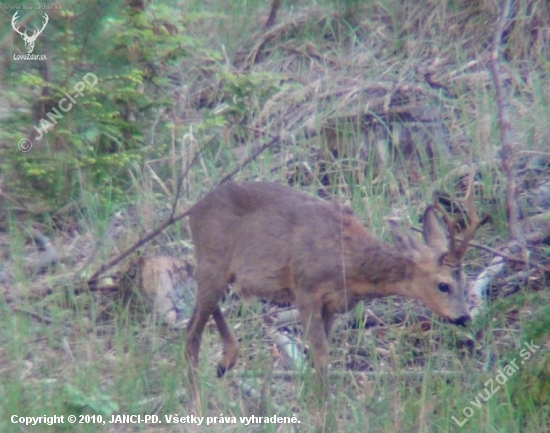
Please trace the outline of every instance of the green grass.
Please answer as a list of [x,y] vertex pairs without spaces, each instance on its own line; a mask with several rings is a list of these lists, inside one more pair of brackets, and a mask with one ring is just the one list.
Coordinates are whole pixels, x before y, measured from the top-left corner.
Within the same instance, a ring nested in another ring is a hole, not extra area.
[[[146,130],[141,166],[127,167],[129,183],[124,194],[89,182],[84,171],[78,172],[58,208],[31,215],[11,208],[0,228],[1,270],[14,276],[4,291],[0,288],[0,432],[188,431],[187,425],[166,425],[165,415],[191,415],[184,329],[174,329],[155,320],[141,296],[89,290],[70,278],[75,265],[65,265],[45,276],[27,271],[26,258],[34,248],[28,240],[28,225],[38,219],[49,233],[70,237],[68,227],[97,241],[107,229],[112,213],[121,210],[132,220],[132,235],[153,227],[169,213],[179,176],[200,146],[210,143],[183,184],[179,210],[186,209],[209,190],[215,182],[242,162],[236,147],[247,154],[298,118],[297,125],[283,144],[264,153],[235,176],[235,180],[293,181],[294,187],[315,194],[323,187],[331,196],[352,206],[359,220],[380,237],[389,240],[386,218],[397,218],[406,226],[419,226],[419,217],[437,189],[457,197],[458,168],[473,161],[478,167],[476,206],[492,218],[476,235],[476,242],[496,248],[508,240],[504,192],[506,179],[499,164],[499,132],[492,86],[475,67],[446,81],[469,61],[486,55],[487,27],[495,15],[491,5],[467,5],[457,2],[393,0],[389,2],[282,2],[278,23],[308,15],[301,26],[288,26],[266,41],[260,56],[243,71],[244,56],[262,36],[260,16],[267,11],[266,2],[186,2],[180,12],[190,15],[187,32],[213,51],[186,54],[181,67],[187,92],[174,116],[158,110],[159,124]],[[494,287],[495,297],[466,331],[442,323],[416,320],[412,303],[399,299],[377,304],[387,322],[400,307],[408,313],[406,323],[362,329],[368,302],[347,318],[357,326],[336,325],[331,343],[331,403],[338,431],[480,431],[537,432],[550,430],[550,372],[548,307],[550,300],[544,273],[538,273],[510,297]],[[213,326],[206,329],[201,350],[200,378],[204,416],[213,418],[208,432],[315,431],[327,414],[315,406],[315,376],[307,358],[299,372],[286,374],[264,319],[275,311],[256,302],[245,306],[230,299],[223,305],[242,347],[237,367],[220,380],[214,376],[222,345]],[[455,96],[441,98],[441,114],[451,149],[430,161],[424,140],[416,138],[415,158],[398,146],[398,135],[387,125],[378,125],[391,134],[384,141],[361,130],[362,108],[379,96],[373,93],[354,100],[352,90],[375,83],[406,81],[418,85],[423,96],[437,93],[423,82],[420,66],[430,67]],[[514,27],[506,51],[506,66],[510,76],[510,106],[518,162],[535,155],[547,162],[547,124],[550,117],[550,94],[544,70],[548,62],[544,45],[529,54],[529,30]],[[476,396],[531,340],[540,347],[491,398],[476,405]],[[190,243],[185,221],[161,235],[144,252],[179,255]],[[101,416],[107,423],[27,426],[11,423],[11,416],[34,417],[55,415]],[[253,426],[212,422],[222,414],[226,417],[295,415],[301,424]],[[467,254],[465,270],[472,278],[485,268],[493,255],[472,248]],[[112,414],[158,415],[163,424],[108,424]],[[520,1],[521,18],[528,24],[545,8],[540,0],[531,11]],[[289,333],[307,349],[300,325],[290,325]],[[538,166],[526,184],[549,172]],[[338,84],[350,80],[345,104]],[[548,249],[533,247],[532,253],[548,258]],[[221,45],[230,57],[237,65],[225,65]],[[395,156],[383,162],[380,145]],[[101,262],[106,261],[109,251],[102,251]],[[298,128],[307,124],[310,135]],[[333,82],[323,81],[330,72]],[[337,142],[338,158],[332,153]],[[520,267],[510,266],[509,275]],[[155,152],[167,149],[160,158]]]

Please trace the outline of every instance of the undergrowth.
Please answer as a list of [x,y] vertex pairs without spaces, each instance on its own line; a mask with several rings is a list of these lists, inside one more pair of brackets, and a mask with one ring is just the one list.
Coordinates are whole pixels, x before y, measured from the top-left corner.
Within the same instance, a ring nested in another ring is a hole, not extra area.
[[[192,413],[184,354],[185,332],[153,319],[139,295],[129,300],[117,293],[90,290],[63,278],[82,259],[77,247],[72,261],[41,274],[27,270],[28,257],[35,249],[29,234],[33,223],[61,244],[87,245],[108,233],[111,215],[122,211],[132,222],[130,233],[153,228],[169,213],[179,191],[178,212],[186,209],[226,174],[238,168],[234,180],[271,180],[351,204],[359,220],[387,241],[387,218],[399,219],[405,227],[418,227],[421,213],[436,192],[460,198],[465,166],[476,166],[476,207],[490,218],[476,236],[476,242],[497,249],[508,237],[494,92],[487,69],[492,31],[499,10],[494,2],[425,1],[383,1],[282,2],[275,26],[262,28],[270,9],[266,2],[174,1],[132,8],[125,2],[67,2],[63,12],[51,12],[48,39],[38,39],[36,51],[47,47],[51,61],[44,64],[3,62],[0,161],[0,427],[1,431],[188,431],[193,427],[165,424],[165,415],[185,416]],[[496,287],[480,317],[464,331],[430,318],[417,318],[415,305],[400,299],[365,305],[337,325],[331,342],[331,398],[339,431],[548,431],[550,427],[548,306],[547,272],[527,278],[507,293]],[[217,419],[211,431],[312,431],[323,423],[323,412],[310,410],[314,376],[307,356],[295,374],[286,371],[266,326],[274,310],[258,302],[243,307],[230,296],[224,305],[242,345],[237,368],[221,380],[214,376],[221,346],[214,328],[205,331],[200,368],[204,415]],[[548,178],[547,120],[550,116],[548,74],[550,11],[546,1],[519,0],[502,44],[508,105],[523,193]],[[34,128],[85,73],[92,71],[100,80],[27,154],[17,150],[18,140],[32,135]],[[165,232],[148,251],[177,254],[192,252],[186,222]],[[100,415],[104,423],[27,426],[12,422],[12,417],[55,415]],[[223,417],[295,415],[301,424],[251,426],[221,422]],[[487,401],[476,397],[514,358],[519,367]],[[493,255],[472,247],[465,260],[469,278],[484,270]],[[115,414],[157,415],[163,424],[108,423]],[[7,24],[0,35],[11,56],[23,46]],[[308,349],[299,324],[287,329],[298,349]],[[243,161],[275,136],[276,143],[244,167]],[[384,323],[364,328],[372,308],[381,314]],[[527,360],[519,354],[530,343],[538,347]],[[177,190],[183,171],[200,151],[196,162]],[[550,251],[543,244],[533,253],[548,260]],[[526,215],[537,211],[528,199],[521,202]],[[403,321],[391,323],[397,310],[403,311]],[[4,22],[10,22],[11,12],[3,9]]]

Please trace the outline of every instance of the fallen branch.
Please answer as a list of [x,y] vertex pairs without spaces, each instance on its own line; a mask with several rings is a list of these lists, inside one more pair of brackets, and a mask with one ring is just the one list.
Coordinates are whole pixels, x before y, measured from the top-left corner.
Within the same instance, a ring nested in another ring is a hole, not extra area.
[[139,248],[154,238],[167,228],[173,224],[189,215],[193,208],[192,206],[189,210],[177,216],[170,216],[167,220],[154,230],[148,234],[142,237],[135,243],[119,255],[100,267],[88,280],[88,285],[92,286],[96,284],[100,276],[106,271],[119,263],[133,253]]
[[211,140],[200,148],[186,168],[182,175],[178,184],[174,201],[169,218],[153,231],[142,237],[136,242],[119,255],[100,267],[87,281],[88,285],[92,286],[96,285],[99,277],[106,271],[119,263],[133,253],[139,248],[154,238],[161,233],[167,228],[176,222],[186,217],[191,212],[192,208],[177,216],[174,216],[181,191],[183,181],[206,147],[207,147],[211,144],[213,140]]
[[295,340],[284,334],[271,328],[266,331],[268,335],[276,345],[281,357],[285,360],[285,364],[292,369],[300,370],[306,363],[306,362],[303,350]]
[[[330,377],[353,377],[357,379],[362,377],[375,380],[382,377],[406,378],[418,380],[423,380],[426,376],[457,377],[465,374],[459,371],[435,370],[430,372],[414,370],[397,371],[391,370],[384,370],[376,372],[370,371],[338,370],[330,370],[328,373]],[[274,371],[272,375],[274,379],[293,380],[304,377],[304,372],[298,371]],[[262,377],[262,372],[258,372],[253,370],[249,370],[237,371],[236,369],[234,375],[245,378],[252,377]]]
[[38,230],[32,227],[31,232],[32,236],[40,252],[38,255],[30,257],[27,261],[26,268],[32,272],[40,272],[51,266],[54,266],[60,262],[60,258],[56,248],[48,237],[47,237]]
[[500,257],[494,257],[490,264],[475,280],[469,290],[468,299],[470,307],[470,315],[473,317],[478,316],[483,308],[489,291],[488,288],[492,281],[500,275],[504,271],[506,262]]

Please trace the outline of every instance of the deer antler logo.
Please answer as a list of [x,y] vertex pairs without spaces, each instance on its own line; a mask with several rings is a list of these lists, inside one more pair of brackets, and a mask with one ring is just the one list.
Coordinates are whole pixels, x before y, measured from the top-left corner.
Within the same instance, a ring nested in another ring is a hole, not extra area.
[[18,10],[14,15],[11,22],[12,26],[17,33],[19,33],[25,42],[25,47],[28,54],[32,53],[34,49],[36,39],[42,32],[46,26],[49,20],[48,15],[44,14],[45,21],[43,23],[42,29],[38,30],[34,30],[31,36],[27,35],[27,29],[24,33],[18,30],[20,26],[16,27],[16,21],[18,18]]

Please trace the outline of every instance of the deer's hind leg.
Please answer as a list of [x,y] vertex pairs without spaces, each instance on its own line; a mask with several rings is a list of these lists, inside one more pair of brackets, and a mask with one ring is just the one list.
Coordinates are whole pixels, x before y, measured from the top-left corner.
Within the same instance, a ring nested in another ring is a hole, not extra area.
[[217,306],[219,299],[217,296],[214,303],[214,299],[202,299],[201,292],[197,291],[197,301],[190,320],[187,327],[187,337],[185,353],[191,367],[195,368],[198,366],[199,358],[199,354],[202,336],[205,326],[211,315],[220,307]]
[[[236,346],[234,338],[229,330],[218,305],[224,293],[227,283],[223,272],[210,272],[210,270],[216,270],[220,267],[213,266],[207,267],[200,267],[196,273],[197,281],[197,290],[195,307],[191,318],[187,327],[187,336],[185,354],[189,364],[188,374],[191,387],[192,398],[198,410],[200,407],[200,401],[198,385],[197,372],[202,335],[205,327],[211,315],[214,317],[224,343],[224,348],[231,354],[236,351],[231,346],[232,340]],[[236,358],[236,352],[233,357]]]
[[217,376],[221,377],[235,365],[239,349],[239,344],[229,327],[219,307],[218,307],[213,311],[213,316],[222,339],[223,345],[223,354],[217,368]]

